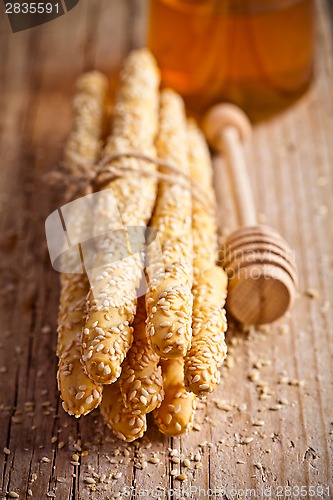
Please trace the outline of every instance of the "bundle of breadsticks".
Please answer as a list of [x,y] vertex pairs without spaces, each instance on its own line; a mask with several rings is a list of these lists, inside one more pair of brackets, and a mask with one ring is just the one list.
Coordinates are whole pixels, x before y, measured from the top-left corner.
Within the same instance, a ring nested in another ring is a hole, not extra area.
[[[145,48],[129,54],[121,71],[119,87],[110,116],[109,134],[103,143],[103,126],[107,112],[107,78],[98,72],[85,73],[78,79],[74,107],[73,126],[65,150],[66,168],[72,172],[71,183],[79,170],[82,178],[82,164],[87,177],[87,190],[82,193],[109,191],[113,196],[96,202],[93,215],[96,236],[102,222],[105,230],[93,260],[85,274],[62,274],[58,323],[58,384],[64,410],[76,417],[84,416],[98,406],[107,425],[120,440],[129,441],[142,437],[147,428],[147,414],[152,413],[156,424],[162,433],[172,436],[188,431],[192,426],[197,398],[204,398],[214,390],[220,379],[219,369],[226,356],[225,332],[227,325],[224,307],[228,280],[223,270],[215,264],[217,245],[215,218],[215,204],[210,157],[204,137],[194,122],[187,119],[182,98],[171,90],[159,90],[159,73],[155,60]],[[146,262],[132,249],[129,235],[130,229],[149,227],[155,239],[147,248]],[[123,230],[114,232],[116,215],[120,218]],[[138,293],[143,281],[146,285],[145,293]],[[117,215],[110,205],[116,201]],[[78,227],[86,221],[77,221]]]

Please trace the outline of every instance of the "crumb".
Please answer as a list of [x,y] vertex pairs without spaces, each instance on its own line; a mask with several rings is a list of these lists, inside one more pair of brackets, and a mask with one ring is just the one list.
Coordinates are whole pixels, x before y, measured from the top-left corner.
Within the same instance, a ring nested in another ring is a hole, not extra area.
[[318,298],[319,294],[319,293],[316,289],[312,288],[308,288],[305,292],[305,295],[309,297],[310,298],[314,299]]

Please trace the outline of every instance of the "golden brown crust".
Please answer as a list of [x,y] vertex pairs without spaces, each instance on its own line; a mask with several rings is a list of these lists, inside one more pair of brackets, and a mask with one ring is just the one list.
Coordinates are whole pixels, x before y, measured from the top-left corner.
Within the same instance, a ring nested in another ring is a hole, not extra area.
[[[227,327],[226,315],[224,307],[227,290],[227,277],[223,269],[215,265],[217,245],[216,225],[214,217],[194,198],[193,203],[193,221],[194,281],[192,290],[194,298],[192,324],[192,345],[185,358],[185,382],[188,390],[194,392],[197,396],[204,397],[214,390],[220,379],[219,368],[225,359],[227,351],[224,335]],[[215,206],[215,199],[212,184],[212,170],[209,152],[204,137],[195,124],[191,121],[189,125],[190,163],[192,176],[200,185],[210,203]]]
[[[147,333],[157,354],[164,358],[171,358],[184,356],[190,346],[191,334],[192,296],[191,292],[193,272],[192,263],[192,232],[191,228],[192,210],[192,203],[190,191],[180,184],[161,181],[159,188],[158,197],[151,225],[156,231],[163,255],[163,262],[159,261],[160,256],[157,250],[152,250],[149,255],[150,261],[149,266],[154,277],[150,277],[149,288],[146,295],[147,323]],[[157,150],[159,158],[174,165],[185,175],[189,175],[188,151],[187,146],[187,126],[183,101],[177,94],[170,90],[164,90],[161,94],[160,127],[157,143]]]
[[118,381],[113,384],[109,385],[104,388],[102,402],[100,408],[101,413],[105,422],[108,426],[119,439],[129,442],[133,441],[142,437],[147,428],[146,416],[134,413],[130,410],[125,408]]
[[[81,332],[84,322],[86,303],[86,298],[89,288],[87,276],[83,274],[61,274],[61,285],[60,302],[58,318],[58,342],[57,353],[59,360],[57,379],[63,408],[70,414],[79,417],[88,413],[99,405],[103,388],[88,378],[83,369],[81,362]],[[105,109],[105,104],[107,89],[107,78],[99,72],[90,72],[82,75],[77,82],[77,92],[74,99],[73,128],[66,145],[64,156],[67,170],[74,176],[87,175],[96,162],[100,152],[102,131]],[[79,237],[83,220],[74,220],[71,228]],[[70,255],[66,262],[69,267],[76,267],[71,258],[76,259],[76,255]]]
[[162,360],[161,362],[164,384],[165,397],[160,407],[154,411],[154,415],[155,421],[160,431],[164,434],[171,436],[178,435],[188,431],[192,428],[194,415],[196,406],[196,396],[192,393],[186,391],[184,384],[184,376],[183,372],[184,366],[184,362],[183,358],[172,358],[174,359]]
[[140,297],[136,316],[133,323],[134,333],[134,342],[125,359],[122,365],[122,371],[119,382],[125,406],[132,411],[137,409],[142,415],[149,413],[159,406],[163,400],[164,394],[161,368],[159,365],[159,357],[152,348],[150,341],[146,336],[145,327],[146,314],[145,309],[144,297]]
[[[98,255],[99,263],[89,274],[91,288],[87,303],[88,313],[82,338],[83,354],[82,358],[88,375],[98,383],[111,384],[120,376],[122,363],[133,341],[133,331],[132,324],[136,310],[136,290],[142,274],[142,263],[138,254],[131,255],[126,234],[126,226],[146,226],[151,215],[156,196],[157,185],[155,176],[145,177],[140,174],[141,167],[155,171],[156,165],[134,158],[123,157],[111,162],[120,169],[129,166],[137,171],[115,179],[105,185],[105,189],[111,189],[116,201],[124,231],[108,231],[102,245],[107,260]],[[105,160],[114,154],[132,151],[154,156],[154,142],[158,118],[158,96],[159,74],[155,61],[147,50],[143,49],[131,53],[125,62],[121,75],[121,80],[113,114],[112,131],[107,141],[104,153]],[[108,204],[103,204],[95,209],[95,218],[97,227],[100,220],[107,220],[111,229],[113,223],[117,221],[117,213],[112,214]],[[116,257],[117,251],[130,257],[122,260]]]

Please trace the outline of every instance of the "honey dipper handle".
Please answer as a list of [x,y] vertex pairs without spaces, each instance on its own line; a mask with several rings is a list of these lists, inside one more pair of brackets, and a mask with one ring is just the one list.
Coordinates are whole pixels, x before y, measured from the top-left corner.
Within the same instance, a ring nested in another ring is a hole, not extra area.
[[226,159],[226,163],[231,180],[236,201],[240,225],[245,226],[253,226],[257,224],[256,212],[252,190],[246,164],[242,145],[239,139],[239,135],[237,129],[231,126],[226,126],[222,132],[223,149]]
[[240,225],[244,226],[251,226],[257,224],[256,210],[251,186],[244,155],[242,143],[251,135],[251,126],[247,117],[241,109],[231,104],[221,104],[215,106],[209,110],[203,121],[203,129],[210,144],[221,153],[225,154],[227,168],[231,179],[237,207]]

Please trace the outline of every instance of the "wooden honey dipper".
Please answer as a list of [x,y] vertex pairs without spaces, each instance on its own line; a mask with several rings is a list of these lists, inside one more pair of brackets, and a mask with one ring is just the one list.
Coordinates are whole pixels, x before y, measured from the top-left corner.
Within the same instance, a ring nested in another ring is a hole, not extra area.
[[245,324],[260,324],[271,323],[280,317],[291,307],[294,300],[297,288],[297,270],[292,253],[288,245],[276,231],[265,225],[258,225],[253,197],[242,145],[251,136],[251,126],[249,120],[242,110],[232,104],[219,104],[210,109],[204,118],[203,127],[207,139],[211,146],[224,155],[235,195],[239,218],[241,227],[228,236],[223,253],[223,265],[229,278],[229,287],[227,303],[228,311],[239,321]]

